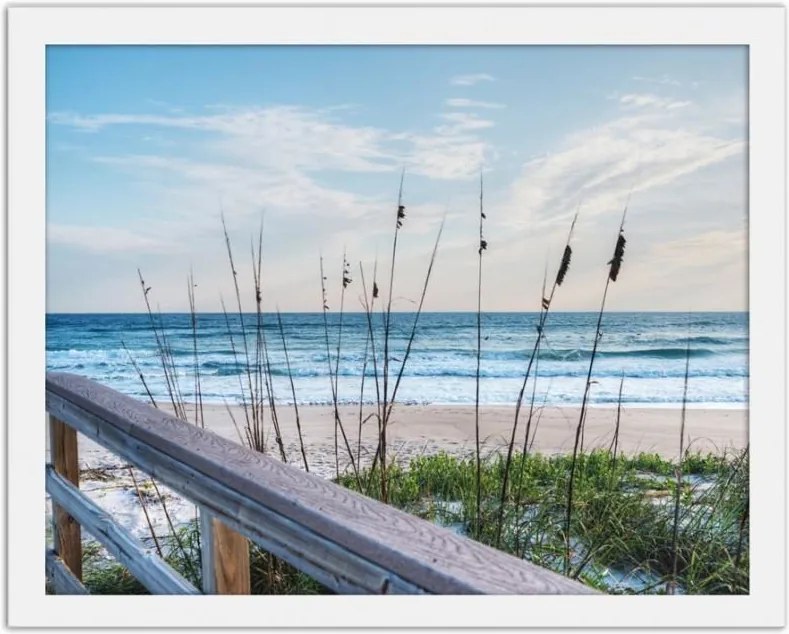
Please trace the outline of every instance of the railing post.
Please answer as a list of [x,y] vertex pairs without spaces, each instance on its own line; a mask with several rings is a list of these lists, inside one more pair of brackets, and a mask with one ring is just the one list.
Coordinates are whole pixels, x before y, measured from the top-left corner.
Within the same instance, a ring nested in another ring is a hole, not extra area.
[[207,594],[250,594],[251,589],[249,547],[248,540],[213,517],[207,509],[200,508],[200,537],[201,541],[203,592]]
[[[50,414],[49,418],[50,428],[50,451],[52,464],[56,472],[76,486],[79,487],[79,473],[77,431]],[[79,525],[72,516],[55,504],[53,499],[53,537],[54,551],[63,561],[77,579],[82,581],[82,562],[81,529]]]

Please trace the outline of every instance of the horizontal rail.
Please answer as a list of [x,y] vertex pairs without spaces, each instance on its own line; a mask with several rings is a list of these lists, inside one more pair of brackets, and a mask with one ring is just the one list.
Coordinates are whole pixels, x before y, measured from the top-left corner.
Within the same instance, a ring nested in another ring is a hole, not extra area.
[[89,437],[207,509],[217,518],[336,592],[403,593],[583,594],[596,592],[578,582],[499,551],[300,470],[183,421],[83,377],[62,373],[47,373],[46,394],[48,412]]
[[57,594],[68,595],[80,595],[89,594],[84,585],[77,579],[59,556],[53,550],[47,550],[45,560],[46,574]]
[[109,514],[99,507],[70,483],[55,472],[51,466],[46,466],[46,489],[54,501],[63,508],[88,532],[98,539],[117,560],[123,565],[153,594],[202,594],[195,587],[174,570],[160,557],[147,551],[144,546],[125,529],[118,525]]

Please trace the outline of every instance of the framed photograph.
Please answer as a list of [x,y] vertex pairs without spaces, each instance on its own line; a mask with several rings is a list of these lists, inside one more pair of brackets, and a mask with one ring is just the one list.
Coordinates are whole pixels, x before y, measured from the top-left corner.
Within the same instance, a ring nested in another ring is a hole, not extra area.
[[601,6],[319,6],[19,6],[8,9],[8,621],[11,626],[326,627],[782,626],[786,620],[786,416],[785,15],[783,7]]

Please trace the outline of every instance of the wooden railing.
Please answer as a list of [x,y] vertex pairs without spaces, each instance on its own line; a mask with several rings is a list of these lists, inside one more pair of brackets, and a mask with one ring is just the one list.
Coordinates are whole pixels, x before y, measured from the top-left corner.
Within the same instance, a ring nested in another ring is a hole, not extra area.
[[[582,584],[469,539],[242,446],[80,376],[48,372],[46,380],[46,403],[50,418],[51,465],[47,466],[46,485],[53,502],[54,549],[46,554],[48,578],[57,593],[82,593],[80,526],[99,540],[152,593],[249,593],[248,539],[294,566],[333,591],[344,593],[414,593],[577,594],[594,592]],[[203,588],[197,589],[156,555],[151,553],[79,490],[77,431],[101,445],[201,507]]]

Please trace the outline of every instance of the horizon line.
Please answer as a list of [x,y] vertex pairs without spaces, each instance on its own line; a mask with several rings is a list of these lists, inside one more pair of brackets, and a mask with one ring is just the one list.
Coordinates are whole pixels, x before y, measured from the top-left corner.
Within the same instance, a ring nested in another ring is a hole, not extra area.
[[[640,313],[661,313],[684,314],[713,313],[750,313],[749,309],[685,310],[653,309],[631,310],[606,310],[605,314]],[[46,316],[53,315],[148,315],[148,311],[61,311],[45,312]],[[539,314],[541,310],[498,310],[486,311],[482,310],[481,314]],[[477,310],[465,310],[453,309],[451,310],[443,310],[421,311],[421,314],[476,314]],[[260,313],[274,315],[278,312],[283,315],[290,314],[323,314],[321,310],[304,311],[294,310],[279,311],[275,310],[267,310]],[[589,309],[558,310],[550,311],[554,314],[571,313],[598,313],[599,309]],[[155,312],[154,315],[188,315],[192,313],[188,310],[178,311]],[[195,311],[195,314],[223,315],[223,311]],[[353,314],[366,315],[364,310],[346,310],[341,313],[347,315]],[[392,313],[409,314],[414,314],[418,311],[391,310]],[[243,314],[256,314],[255,310],[243,311]],[[227,316],[237,315],[239,311],[227,312]],[[340,314],[339,311],[330,311],[329,314]]]

